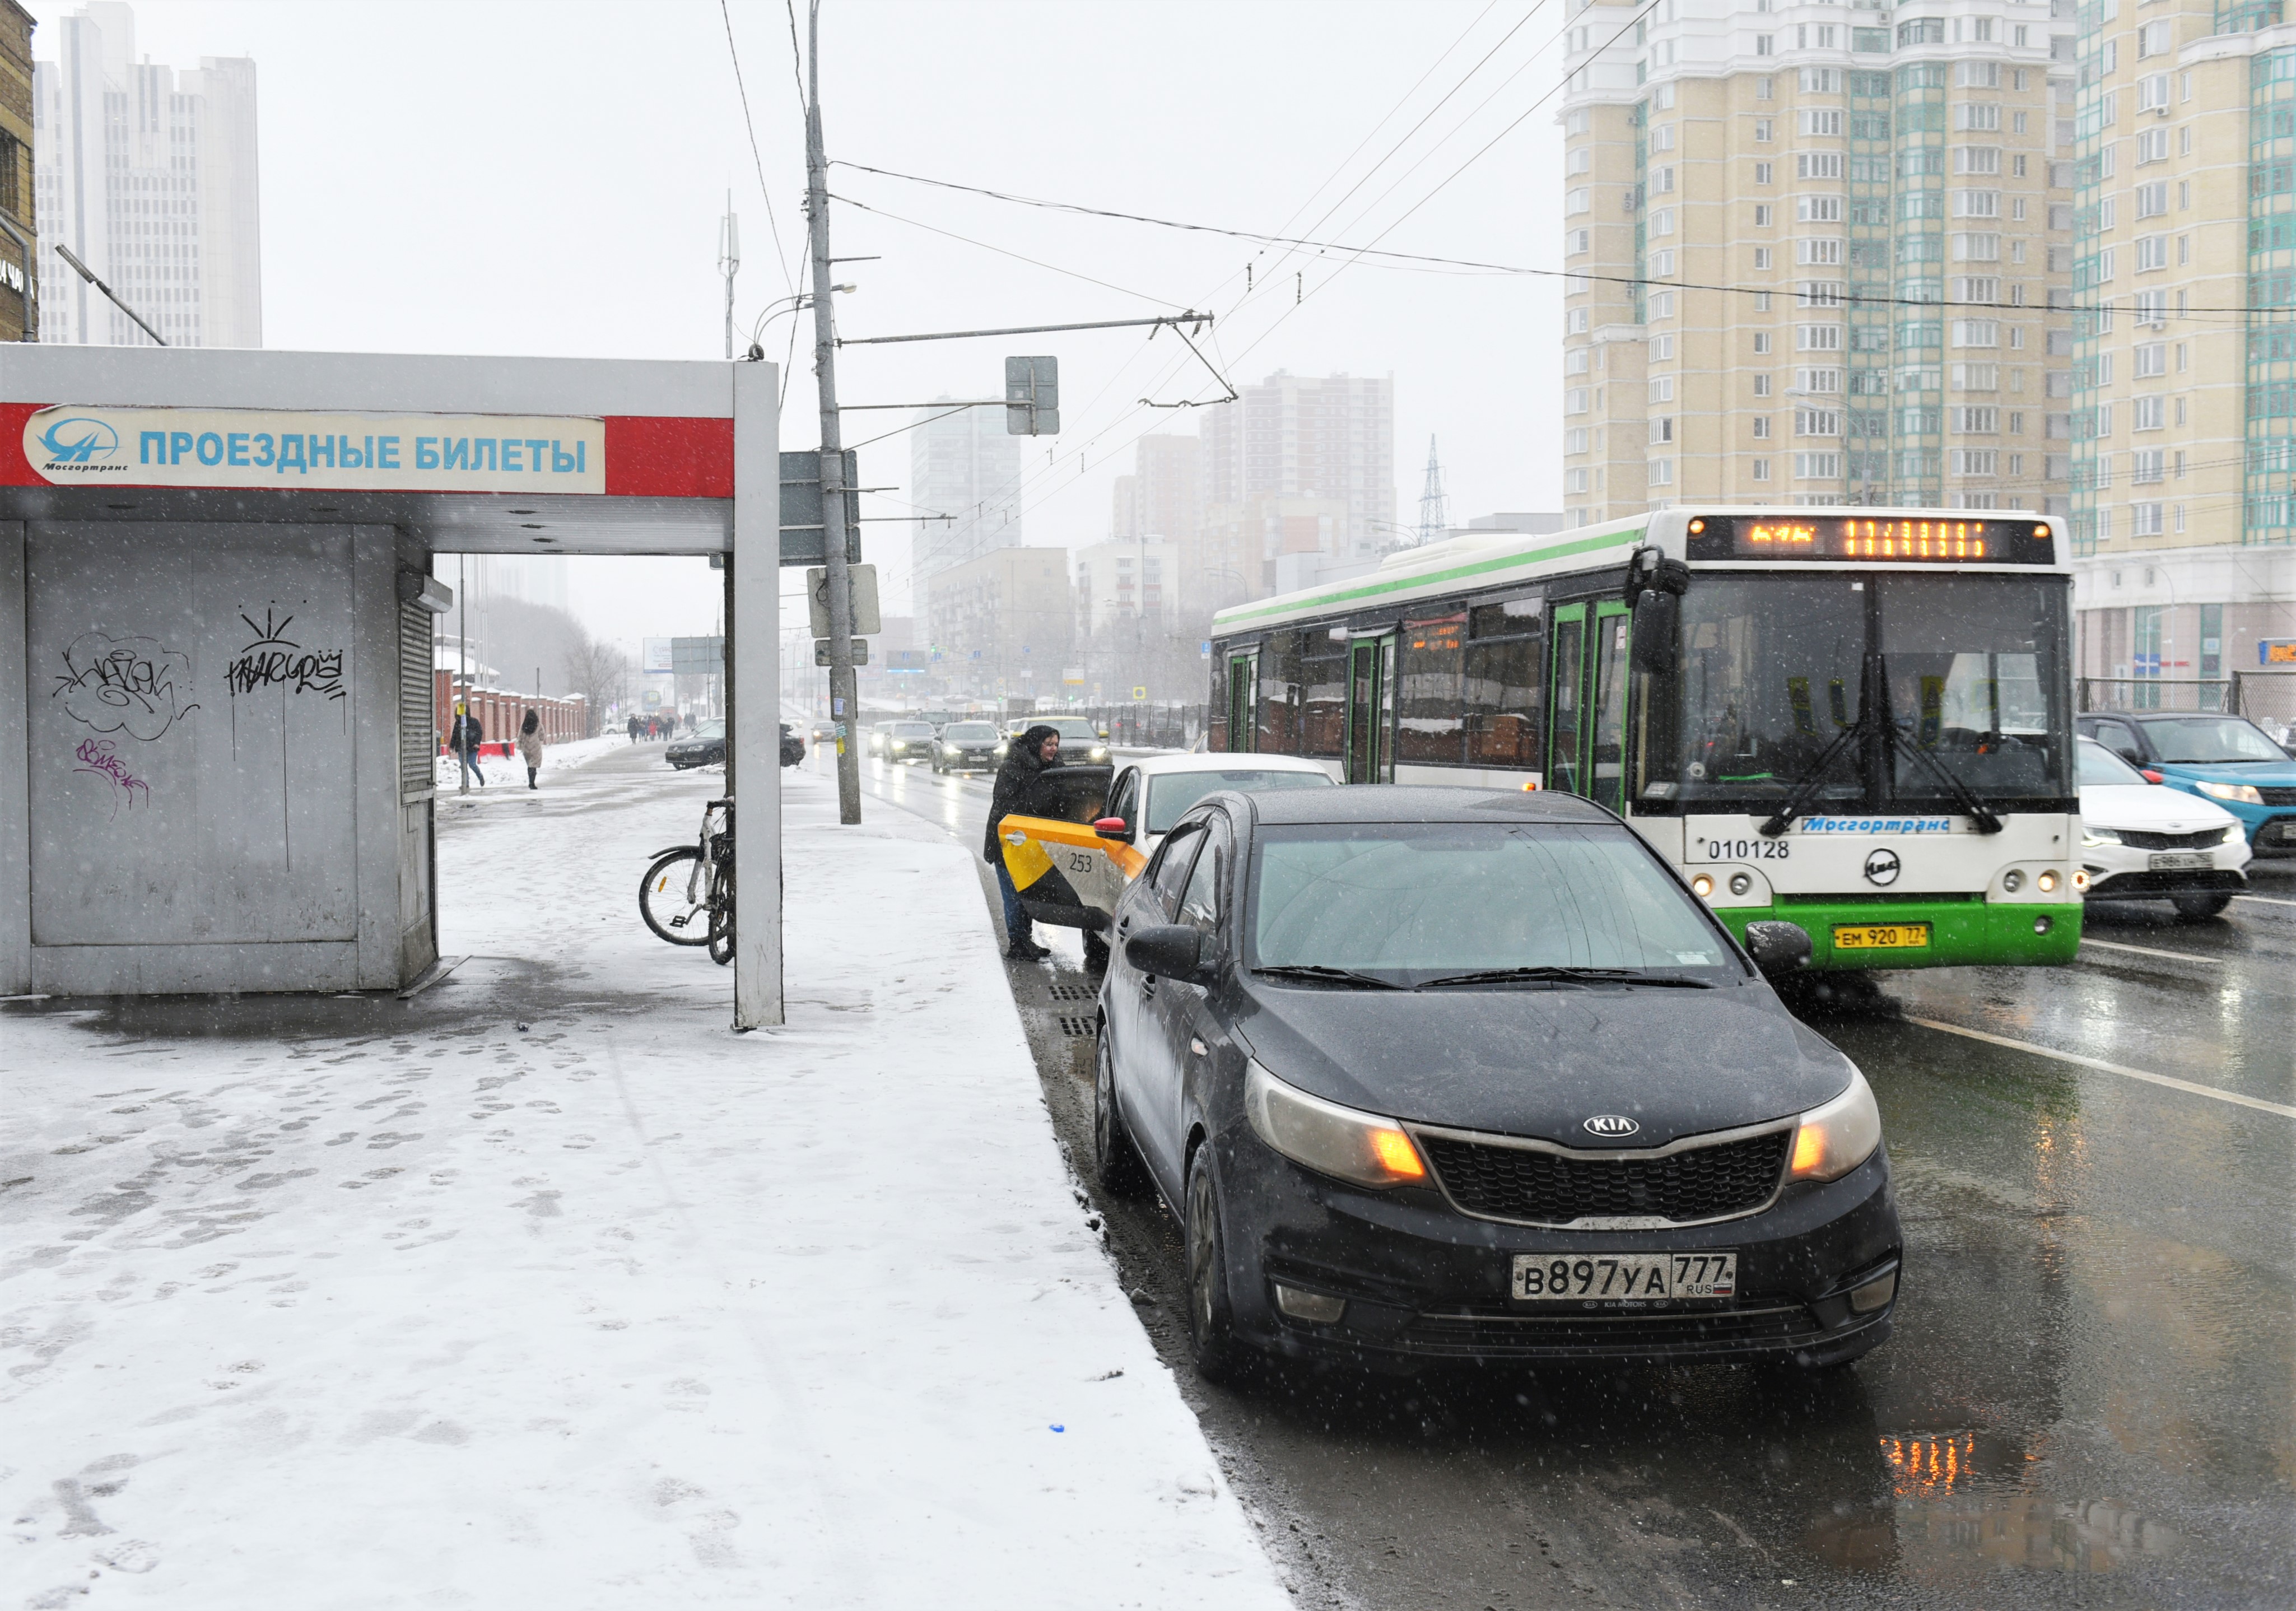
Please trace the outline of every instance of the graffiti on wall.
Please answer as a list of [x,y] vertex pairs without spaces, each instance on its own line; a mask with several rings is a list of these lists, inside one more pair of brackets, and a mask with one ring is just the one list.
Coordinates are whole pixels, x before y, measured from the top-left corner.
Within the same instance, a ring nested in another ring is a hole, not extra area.
[[275,687],[290,695],[317,694],[335,702],[346,699],[348,691],[343,683],[344,656],[343,650],[310,650],[285,635],[294,616],[276,617],[267,608],[262,624],[243,612],[241,618],[255,636],[229,664],[226,680],[234,697]]
[[125,758],[119,754],[111,740],[92,737],[82,741],[74,752],[75,773],[85,773],[105,778],[111,785],[113,820],[124,806],[132,811],[138,804],[149,804],[149,784],[135,776]]
[[200,708],[192,699],[191,657],[145,637],[118,637],[93,630],[80,634],[64,651],[65,671],[57,674],[52,697],[61,699],[67,715],[100,734],[122,732],[137,740],[152,743],[163,736],[174,723]]

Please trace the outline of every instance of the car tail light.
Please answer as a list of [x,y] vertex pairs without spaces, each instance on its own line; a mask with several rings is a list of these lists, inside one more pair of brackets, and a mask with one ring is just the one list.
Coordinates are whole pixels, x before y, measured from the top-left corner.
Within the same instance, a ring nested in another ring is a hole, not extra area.
[[2148,784],[2160,785],[2165,783],[2165,775],[2149,769],[2141,769],[2141,774]]

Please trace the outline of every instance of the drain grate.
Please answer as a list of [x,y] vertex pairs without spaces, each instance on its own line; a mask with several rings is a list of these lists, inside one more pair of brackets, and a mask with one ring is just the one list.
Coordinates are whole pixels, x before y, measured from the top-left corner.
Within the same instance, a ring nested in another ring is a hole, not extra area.
[[1090,1017],[1064,1016],[1057,1020],[1062,1034],[1073,1038],[1092,1038],[1095,1032],[1095,1023]]
[[1087,986],[1062,982],[1048,985],[1048,994],[1054,1000],[1086,1001],[1095,999],[1097,992]]

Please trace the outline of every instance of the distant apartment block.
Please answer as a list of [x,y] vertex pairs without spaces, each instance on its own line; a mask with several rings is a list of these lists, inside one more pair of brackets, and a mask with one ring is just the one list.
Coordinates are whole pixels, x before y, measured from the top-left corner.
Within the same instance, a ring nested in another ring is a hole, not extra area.
[[54,24],[54,57],[37,62],[35,88],[39,211],[43,220],[42,339],[53,343],[149,344],[136,326],[61,259],[53,247],[65,245],[174,346],[258,347],[262,344],[262,295],[255,62],[246,58],[202,57],[200,68],[178,71],[136,57],[132,9],[116,0],[93,0]]
[[2073,102],[2070,6],[1980,0],[1922,9],[1666,0],[1656,8],[1599,0],[1573,14],[1565,106],[1565,282],[1563,465],[1566,511],[1574,526],[1685,502],[2062,508],[2069,464]]
[[35,19],[13,0],[0,0],[0,221],[8,226],[0,230],[0,341],[22,341],[28,329],[37,329],[37,267],[34,164],[35,135],[32,45]]
[[921,514],[913,536],[912,581],[914,611],[922,616],[932,613],[928,599],[931,579],[941,572],[974,562],[994,550],[1021,545],[1022,439],[1007,435],[1003,408],[927,409],[910,436],[911,467],[909,500]]
[[1160,538],[1119,538],[1071,552],[1078,639],[1086,639],[1114,622],[1139,620],[1147,630],[1161,634],[1177,601],[1180,574],[1178,546]]
[[2296,636],[2296,42],[2279,0],[2092,0],[2077,12],[2070,498],[2084,674],[2104,678],[2214,679],[2257,664],[2257,639]]
[[1181,608],[1210,610],[1216,594],[1204,587],[1202,543],[1204,494],[1202,441],[1199,437],[1157,434],[1142,437],[1135,446],[1135,472],[1114,480],[1111,538],[1119,544],[1155,538],[1175,544],[1177,571],[1169,602]]
[[1208,411],[1202,428],[1203,537],[1191,576],[1203,579],[1206,604],[1226,604],[1268,592],[1280,558],[1291,554],[1339,565],[1367,560],[1403,541],[1395,519],[1393,377],[1296,377],[1280,371],[1260,384],[1243,387],[1238,401]]
[[[1058,694],[1071,647],[1073,611],[1066,549],[1001,546],[933,574],[929,593],[928,629],[933,670],[950,692],[976,695]],[[1002,412],[993,415],[1001,429]]]

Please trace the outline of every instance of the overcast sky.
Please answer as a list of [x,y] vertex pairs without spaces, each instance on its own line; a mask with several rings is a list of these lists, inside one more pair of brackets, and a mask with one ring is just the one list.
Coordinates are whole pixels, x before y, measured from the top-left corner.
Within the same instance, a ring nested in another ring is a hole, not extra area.
[[[742,230],[737,305],[746,326],[787,292],[802,240],[803,146],[787,11],[736,2],[730,13],[764,176],[762,193],[719,6],[692,0],[628,4],[141,0],[137,53],[182,68],[206,55],[250,54],[258,65],[266,346],[292,349],[717,359],[724,352],[718,228],[729,187]],[[1551,269],[1560,267],[1560,0],[1414,0],[1410,4],[827,0],[823,8],[823,103],[832,157],[964,185],[1180,221]],[[840,333],[857,335],[1136,316],[1194,307],[1218,316],[1208,349],[1240,385],[1275,371],[1394,375],[1398,521],[1415,523],[1429,435],[1439,437],[1454,516],[1558,506],[1559,287],[1555,279],[1398,269],[1226,238],[1014,205],[846,168],[832,171],[832,213],[836,255],[882,258],[841,267]],[[1008,350],[1061,357],[1064,433],[1035,446],[1023,506],[1029,544],[1078,547],[1108,535],[1111,484],[1144,431],[1194,431],[1193,411],[1140,406],[1221,393],[1169,336],[1117,332],[844,350],[840,390],[851,404],[995,394]],[[706,629],[718,604],[701,567],[573,562],[578,602],[615,637]],[[906,602],[909,527],[873,522],[864,535],[896,610]],[[814,382],[801,349],[782,425],[785,448],[818,442]],[[863,484],[906,489],[907,442],[900,436],[861,448]],[[898,428],[905,415],[849,415],[849,443]],[[903,514],[899,491],[864,500],[868,516]],[[791,324],[781,318],[764,342],[778,361]],[[30,0],[43,24],[73,8]]]

